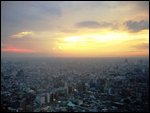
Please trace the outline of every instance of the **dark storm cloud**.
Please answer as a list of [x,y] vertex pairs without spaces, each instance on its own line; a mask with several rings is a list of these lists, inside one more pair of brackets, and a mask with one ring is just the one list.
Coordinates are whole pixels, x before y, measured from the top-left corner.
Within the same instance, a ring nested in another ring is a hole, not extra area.
[[103,22],[100,23],[96,21],[82,21],[80,22],[75,24],[76,27],[83,28],[96,28],[109,27],[113,25],[111,23]]
[[127,27],[129,31],[136,32],[147,29],[149,29],[149,21],[148,20],[134,21],[131,20],[127,21],[124,23],[126,27]]

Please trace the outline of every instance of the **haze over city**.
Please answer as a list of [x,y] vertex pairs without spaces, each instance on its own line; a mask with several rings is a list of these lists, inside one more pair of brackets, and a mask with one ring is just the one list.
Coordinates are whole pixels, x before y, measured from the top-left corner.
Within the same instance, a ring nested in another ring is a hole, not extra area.
[[19,57],[24,57],[28,56],[37,57],[102,57],[134,57],[149,56],[149,1],[84,1],[22,1],[1,1],[1,49],[2,57]]

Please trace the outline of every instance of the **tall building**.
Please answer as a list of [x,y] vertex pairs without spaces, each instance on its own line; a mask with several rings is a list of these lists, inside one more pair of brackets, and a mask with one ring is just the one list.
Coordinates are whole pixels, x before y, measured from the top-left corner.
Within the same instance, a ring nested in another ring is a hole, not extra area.
[[50,95],[50,102],[53,102],[54,96],[54,94],[52,92]]
[[86,89],[85,83],[79,82],[78,82],[76,86],[77,90],[80,92],[87,90]]
[[33,112],[34,108],[33,105],[34,107],[34,102],[33,104],[34,98],[31,96],[33,95],[27,94],[26,97],[23,98],[20,104],[20,106],[19,111],[22,112]]
[[47,103],[50,103],[50,95],[51,94],[47,93]]
[[70,95],[73,91],[73,90],[72,86],[68,86],[68,94]]
[[36,97],[35,101],[40,105],[42,105],[46,103],[46,94],[42,94],[37,96]]

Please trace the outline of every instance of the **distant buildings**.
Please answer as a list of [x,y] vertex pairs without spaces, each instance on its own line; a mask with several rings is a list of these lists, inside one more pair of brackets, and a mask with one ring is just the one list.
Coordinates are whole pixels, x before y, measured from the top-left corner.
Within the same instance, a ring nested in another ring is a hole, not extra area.
[[29,112],[27,111],[36,112],[44,111],[47,112],[61,112],[59,111],[68,112],[99,112],[114,111],[112,112],[139,111],[143,112],[145,111],[149,111],[149,101],[148,103],[149,95],[149,79],[149,64],[146,59],[141,61],[134,59],[123,59],[121,60],[108,62],[100,60],[91,61],[85,62],[80,61],[80,63],[74,62],[69,63],[62,61],[63,62],[55,61],[46,61],[46,63],[38,61],[25,62],[23,61],[19,63],[13,62],[2,62],[2,67],[1,74],[2,72],[1,81],[1,103],[3,111],[24,112]]

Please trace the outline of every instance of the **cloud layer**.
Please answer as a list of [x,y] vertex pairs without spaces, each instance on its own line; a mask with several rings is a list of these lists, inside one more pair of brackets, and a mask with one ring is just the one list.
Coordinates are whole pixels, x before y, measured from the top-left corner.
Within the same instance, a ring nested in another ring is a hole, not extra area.
[[[135,37],[135,39],[144,39],[148,40],[148,33],[147,29],[149,29],[149,2],[145,1],[61,1],[36,1],[38,2],[32,1],[2,1],[1,10],[1,43],[13,46],[11,47],[3,47],[4,45],[0,46],[3,48],[3,52],[16,51],[22,51],[27,52],[26,48],[27,49],[35,50],[42,53],[52,54],[54,53],[50,51],[57,46],[56,42],[62,42],[63,39],[67,37],[78,36],[82,38],[82,36],[87,36],[96,37],[99,41],[106,42],[110,39],[112,39],[119,43],[118,40],[119,39],[125,40],[131,37]],[[148,47],[146,45],[138,45],[139,49]],[[117,37],[115,33],[124,34],[119,37]],[[123,36],[127,34],[129,35],[127,37]],[[138,44],[135,41],[133,45]],[[147,42],[146,40],[141,42]],[[100,50],[102,48],[96,48]],[[143,30],[143,32],[138,32]]]

